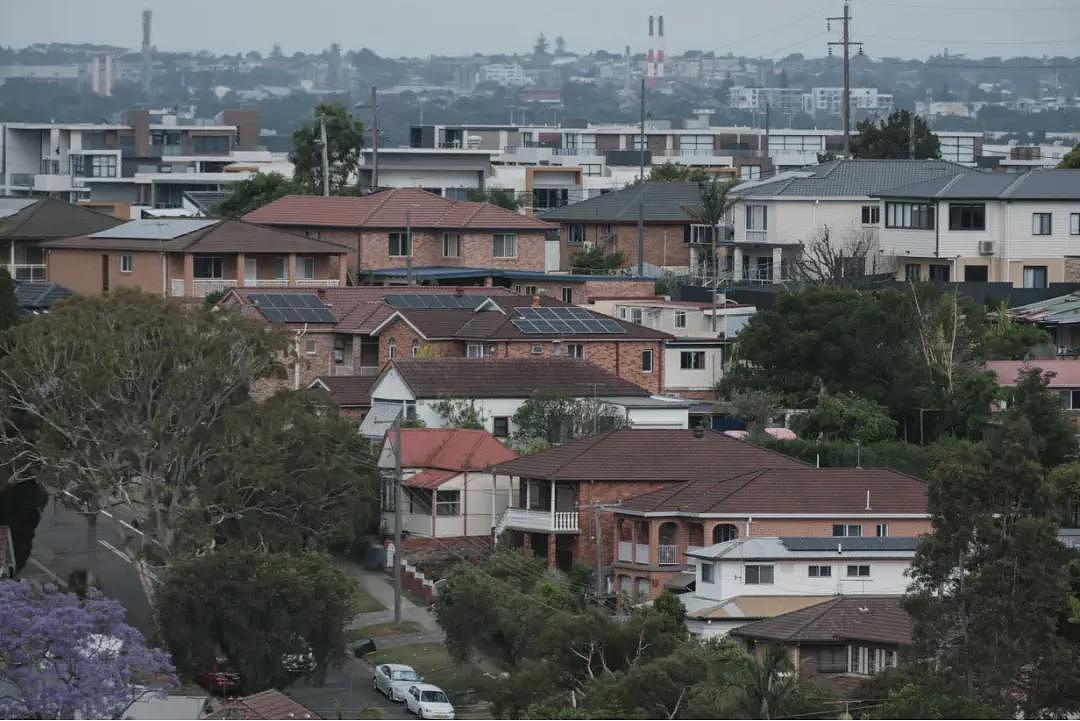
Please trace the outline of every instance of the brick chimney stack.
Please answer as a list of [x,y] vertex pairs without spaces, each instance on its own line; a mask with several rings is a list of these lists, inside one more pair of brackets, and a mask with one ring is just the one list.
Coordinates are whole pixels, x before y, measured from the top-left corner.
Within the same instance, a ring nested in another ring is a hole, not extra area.
[[531,306],[533,308],[537,308],[541,307],[541,300],[539,295],[532,295],[532,299]]

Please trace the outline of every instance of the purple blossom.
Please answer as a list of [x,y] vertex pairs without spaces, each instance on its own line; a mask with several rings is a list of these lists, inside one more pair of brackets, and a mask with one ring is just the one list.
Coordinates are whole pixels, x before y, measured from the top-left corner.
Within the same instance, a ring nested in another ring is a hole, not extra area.
[[163,697],[166,691],[178,685],[170,656],[160,649],[147,648],[141,633],[124,622],[124,608],[117,602],[92,592],[84,601],[73,594],[59,592],[53,587],[37,588],[24,581],[0,581],[0,718],[119,718],[133,702],[150,694]]

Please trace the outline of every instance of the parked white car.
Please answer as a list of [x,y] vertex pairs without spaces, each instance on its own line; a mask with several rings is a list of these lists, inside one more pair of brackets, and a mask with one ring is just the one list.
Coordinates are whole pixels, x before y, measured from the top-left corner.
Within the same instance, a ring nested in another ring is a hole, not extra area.
[[455,719],[454,709],[447,694],[439,687],[429,684],[420,683],[409,686],[406,696],[406,704],[409,711],[422,719]]
[[401,664],[382,664],[375,667],[372,678],[372,684],[374,689],[384,694],[392,701],[398,702],[405,701],[409,688],[423,680],[412,667]]

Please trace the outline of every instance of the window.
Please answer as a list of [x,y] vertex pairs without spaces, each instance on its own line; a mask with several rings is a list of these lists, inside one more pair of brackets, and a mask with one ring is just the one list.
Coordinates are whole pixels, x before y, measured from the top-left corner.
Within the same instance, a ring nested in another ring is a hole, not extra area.
[[417,417],[417,405],[415,400],[406,400],[404,403],[405,418],[409,420],[415,420]]
[[222,258],[211,256],[196,256],[193,260],[193,277],[199,279],[221,279],[223,276],[223,265]]
[[121,269],[121,273],[131,273],[133,270],[133,255],[121,255],[120,261]]
[[637,324],[642,324],[643,318],[643,310],[640,308],[631,308],[630,311],[630,319],[632,323]]
[[857,524],[834,524],[832,528],[832,535],[835,537],[858,537],[862,536],[862,532],[861,525]]
[[877,537],[886,537],[889,535],[888,530],[888,523],[880,523],[876,525],[875,533]]
[[393,232],[388,234],[388,252],[390,257],[406,257],[411,255],[411,239],[407,233],[399,232]]
[[191,137],[192,151],[195,154],[227,154],[229,151],[229,137],[225,136],[200,136],[196,135]]
[[531,345],[530,353],[538,355],[543,354],[543,345],[538,343]]
[[417,357],[420,351],[420,343],[418,340],[414,340],[411,349],[411,353],[412,357]]
[[383,511],[394,511],[396,503],[395,491],[396,479],[391,475],[387,475],[382,478],[382,491],[381,498]]
[[492,433],[495,437],[504,438],[509,437],[509,428],[510,416],[497,416],[493,418],[493,428]]
[[921,266],[918,264],[905,264],[905,280],[908,282],[919,282],[921,279]]
[[1080,410],[1080,390],[1065,390],[1059,391],[1062,401],[1063,407],[1067,410]]
[[515,234],[493,234],[493,246],[492,255],[496,258],[513,258],[517,256],[517,239]]
[[396,340],[391,338],[388,343],[387,355],[389,359],[395,359],[397,354]]
[[986,282],[988,279],[988,266],[970,265],[964,267],[964,278],[965,282]]
[[309,338],[305,340],[305,347],[304,347],[306,355],[315,355],[317,352],[317,342],[313,339]]
[[533,207],[537,209],[544,208],[556,208],[568,205],[569,201],[569,188],[533,188]]
[[466,347],[466,352],[467,358],[474,359],[481,359],[485,357],[484,345],[480,343],[468,343]]
[[112,178],[117,176],[117,157],[114,155],[96,155],[91,157],[89,177],[105,177]]
[[749,564],[744,566],[744,583],[747,585],[771,585],[774,581],[774,567],[770,564]]
[[702,224],[693,224],[685,227],[687,229],[684,233],[684,242],[688,242],[692,244],[712,244],[715,228],[711,226]]
[[1080,213],[1070,213],[1070,235],[1080,235]]
[[846,575],[849,577],[865,578],[870,576],[870,565],[848,565]]
[[682,329],[686,328],[686,311],[674,311],[674,327],[678,329]]
[[1047,266],[1023,266],[1023,288],[1047,288]]
[[316,271],[316,260],[314,256],[305,256],[297,259],[297,275],[298,279],[311,280],[315,279]]
[[460,234],[456,233],[444,233],[443,238],[443,257],[452,258],[460,257],[461,250],[460,245]]
[[584,355],[583,348],[583,344],[577,343],[566,344],[566,356],[570,358],[583,359]]
[[641,354],[641,368],[643,372],[651,373],[653,369],[653,350],[644,350]]
[[957,231],[980,230],[985,230],[985,204],[979,203],[949,203],[949,230]]
[[700,563],[701,573],[701,579],[703,583],[714,583],[714,563]]
[[1032,235],[1051,235],[1052,213],[1039,212],[1032,215]]
[[573,303],[573,287],[561,287],[561,300],[566,303]]
[[684,370],[703,370],[705,367],[705,355],[704,351],[682,351],[680,354],[680,368]]
[[579,245],[584,244],[585,238],[585,226],[580,224],[568,225],[568,244]]
[[950,266],[946,264],[929,264],[929,280],[933,282],[950,282]]
[[767,206],[763,205],[746,205],[746,229],[749,231],[767,231]]
[[809,656],[811,653],[816,656],[817,670],[820,673],[844,673],[848,671],[848,652],[846,646],[819,646],[811,652],[809,648],[804,652]]
[[741,180],[756,180],[761,178],[761,165],[743,165],[739,167],[739,175]]
[[880,206],[876,205],[864,205],[861,209],[861,221],[863,225],[877,225],[880,220]]
[[890,228],[931,230],[935,228],[934,206],[926,203],[911,203],[890,202],[886,204],[886,227]]
[[815,578],[831,577],[831,567],[827,565],[808,565],[808,577]]
[[456,516],[460,515],[460,490],[437,490],[435,498],[435,510],[437,516]]

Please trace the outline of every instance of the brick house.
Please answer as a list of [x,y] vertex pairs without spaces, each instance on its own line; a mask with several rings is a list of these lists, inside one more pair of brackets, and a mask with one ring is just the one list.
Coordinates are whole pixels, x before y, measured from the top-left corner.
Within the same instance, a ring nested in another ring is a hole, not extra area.
[[557,260],[547,261],[549,250],[557,253],[557,241],[546,239],[558,229],[555,225],[487,203],[455,201],[415,188],[397,188],[354,197],[286,196],[247,214],[244,219],[250,222],[292,230],[316,238],[347,244],[350,249],[349,264],[359,278],[367,271],[408,267],[410,259],[413,266],[479,267],[541,271],[558,269]]
[[[594,313],[546,296],[524,297],[500,288],[468,287],[416,287],[392,288],[370,286],[318,289],[318,304],[329,311],[325,321],[284,323],[296,336],[300,349],[290,363],[289,383],[295,388],[306,387],[321,375],[376,375],[389,360],[401,357],[499,358],[567,356],[592,363],[654,394],[662,390],[665,333]],[[269,319],[251,299],[252,289],[236,288],[223,298],[220,305],[252,318]],[[541,309],[561,309],[581,315],[587,320],[556,326],[523,323],[523,314],[551,312]],[[290,288],[289,293],[305,291]]]
[[693,481],[714,481],[771,467],[801,469],[810,467],[797,460],[715,432],[698,430],[634,429],[612,431],[584,438],[496,466],[497,484],[512,488],[510,508],[496,526],[496,536],[510,531],[510,543],[530,548],[547,558],[549,565],[567,568],[574,562],[596,564],[596,537],[601,539],[603,566],[611,568],[616,559],[616,516],[609,507],[639,496]]
[[47,279],[45,253],[40,244],[45,241],[93,233],[111,228],[122,223],[119,219],[91,209],[71,204],[55,198],[1,197],[0,202],[0,268],[6,267],[10,276],[20,282],[43,282]]
[[132,287],[177,298],[196,299],[235,287],[281,288],[286,287],[324,288],[344,284],[346,249],[341,245],[236,220],[168,218],[151,220],[134,220],[85,235],[40,242],[45,252],[48,280],[83,295],[98,295],[117,287]]

